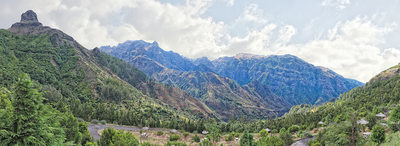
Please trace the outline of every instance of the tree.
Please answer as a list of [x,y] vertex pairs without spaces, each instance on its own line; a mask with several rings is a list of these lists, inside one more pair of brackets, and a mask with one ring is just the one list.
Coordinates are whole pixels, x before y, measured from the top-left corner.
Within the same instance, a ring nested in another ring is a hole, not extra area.
[[124,132],[123,130],[116,130],[112,128],[106,128],[108,129],[104,129],[100,139],[99,141],[99,145],[102,146],[138,146],[139,144],[138,140],[135,138],[133,134],[128,132]]
[[280,138],[275,136],[264,136],[266,137],[262,137],[257,143],[257,145],[262,146],[283,146],[285,145],[284,141]]
[[279,133],[279,137],[283,140],[286,146],[288,146],[292,144],[293,143],[293,139],[291,138],[293,138],[288,129],[287,131],[285,128],[282,128]]
[[241,137],[240,140],[240,146],[254,146],[255,144],[254,145],[253,135],[249,134],[248,131],[245,131]]
[[192,135],[192,141],[195,142],[200,142],[200,137],[198,135],[194,135],[193,137]]
[[374,142],[378,143],[378,145],[379,145],[385,141],[385,128],[381,126],[376,125],[376,126],[373,127],[371,134],[371,140]]
[[0,134],[0,145],[6,145],[11,142],[10,141],[11,139],[10,138],[12,135],[12,128],[11,123],[12,125],[13,112],[13,108],[12,104],[10,100],[11,93],[6,89],[5,88],[1,88],[0,91]]
[[[53,117],[48,117],[55,111],[50,107],[43,105],[43,97],[34,86],[30,78],[27,74],[21,74],[11,94],[8,94],[8,99],[11,99],[11,106],[8,104],[6,105],[9,110],[12,105],[12,111],[13,115],[7,120],[11,123],[5,127],[1,127],[0,140],[2,145],[59,145],[63,143],[65,137],[64,132],[58,123],[58,121],[53,119]],[[4,97],[6,95],[1,95]]]
[[393,109],[389,117],[389,126],[391,130],[396,131],[400,131],[400,106],[398,106],[394,109]]
[[260,138],[265,137],[266,137],[270,134],[267,133],[269,132],[264,129],[260,131],[258,135]]

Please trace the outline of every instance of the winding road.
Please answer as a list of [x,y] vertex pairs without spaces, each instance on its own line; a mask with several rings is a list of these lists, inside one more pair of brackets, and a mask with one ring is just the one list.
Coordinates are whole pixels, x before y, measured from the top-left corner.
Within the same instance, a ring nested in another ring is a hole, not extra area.
[[307,143],[315,138],[313,137],[309,138],[306,138],[298,140],[291,145],[292,146],[308,146],[308,144]]

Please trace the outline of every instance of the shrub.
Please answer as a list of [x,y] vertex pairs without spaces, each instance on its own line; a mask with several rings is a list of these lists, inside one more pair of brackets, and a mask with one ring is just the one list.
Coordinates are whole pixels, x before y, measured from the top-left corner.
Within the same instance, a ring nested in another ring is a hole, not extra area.
[[268,131],[267,131],[264,129],[260,131],[258,135],[260,137],[264,137],[268,136]]
[[234,137],[233,135],[229,134],[225,139],[225,141],[233,141]]
[[230,141],[234,140],[235,137],[239,137],[240,136],[239,133],[233,132],[231,132],[225,139],[225,141]]
[[307,132],[303,132],[300,136],[302,138],[306,138],[313,137],[311,133]]
[[378,125],[374,126],[371,132],[371,140],[374,142],[378,143],[378,145],[384,142],[385,140],[385,128],[381,126],[376,126]]
[[163,145],[166,146],[187,146],[187,144],[181,142],[173,141],[168,141],[167,144]]
[[100,124],[105,125],[106,124],[106,120],[102,120],[101,119]]
[[297,132],[299,129],[300,128],[296,125],[292,125],[292,126],[288,128],[288,130],[290,133]]
[[97,119],[93,119],[92,118],[91,123],[96,124],[100,123],[99,122]]
[[172,141],[176,141],[180,139],[180,136],[176,134],[172,134],[171,136],[170,134],[169,140]]
[[148,142],[143,142],[145,143],[140,144],[140,146],[158,146],[156,144],[152,144]]
[[214,144],[208,139],[204,139],[200,144],[199,142],[199,146],[213,146]]
[[278,133],[278,130],[276,129],[274,129],[270,132],[273,133]]
[[194,135],[193,137],[192,135],[192,141],[195,142],[200,142],[200,137],[198,135]]
[[189,134],[188,132],[183,132],[183,136],[186,138]]
[[160,136],[164,134],[164,132],[162,131],[158,131],[157,134],[157,136]]

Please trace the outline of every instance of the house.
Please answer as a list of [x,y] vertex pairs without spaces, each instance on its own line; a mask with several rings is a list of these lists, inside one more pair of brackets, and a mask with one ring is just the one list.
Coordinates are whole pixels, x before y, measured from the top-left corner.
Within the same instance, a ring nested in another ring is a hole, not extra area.
[[368,138],[371,134],[371,132],[364,132],[363,135],[364,138]]
[[140,138],[148,138],[148,134],[146,133],[142,133],[141,135],[140,133]]
[[375,117],[384,118],[386,117],[386,115],[382,113],[379,113],[375,115],[377,116]]
[[145,131],[149,130],[149,127],[143,127],[142,130]]
[[202,131],[203,136],[204,135],[206,135],[210,132],[206,131]]
[[172,133],[176,133],[179,132],[175,129],[172,129],[171,132]]
[[358,121],[357,120],[357,124],[365,125],[369,123],[368,121],[363,118],[364,119],[362,119]]

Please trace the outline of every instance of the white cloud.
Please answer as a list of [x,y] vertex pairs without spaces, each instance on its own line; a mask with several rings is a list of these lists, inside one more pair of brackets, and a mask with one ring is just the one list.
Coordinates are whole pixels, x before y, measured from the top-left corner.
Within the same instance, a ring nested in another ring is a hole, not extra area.
[[278,40],[277,38],[279,44],[280,43],[288,43],[291,39],[294,34],[295,36],[296,30],[294,27],[295,26],[289,25],[287,25],[283,27],[279,30]]
[[254,22],[263,24],[267,22],[263,15],[263,10],[259,8],[260,7],[256,4],[252,3],[247,6],[242,14],[238,19],[238,21],[243,21]]
[[316,65],[327,67],[346,77],[353,78],[365,82],[381,71],[397,64],[400,60],[400,50],[393,48],[382,49],[376,46],[378,44],[383,42],[382,36],[392,29],[390,28],[380,27],[372,24],[372,22],[366,18],[360,18],[358,17],[352,20],[342,23],[338,23],[324,39],[317,39],[304,44],[300,44],[287,46],[278,49],[277,54],[283,54],[288,53],[296,55]]
[[224,0],[222,1],[226,2],[227,6],[233,6],[235,1],[236,0]]
[[333,6],[337,8],[342,9],[346,8],[346,6],[350,4],[350,0],[323,0],[321,4],[324,6]]

